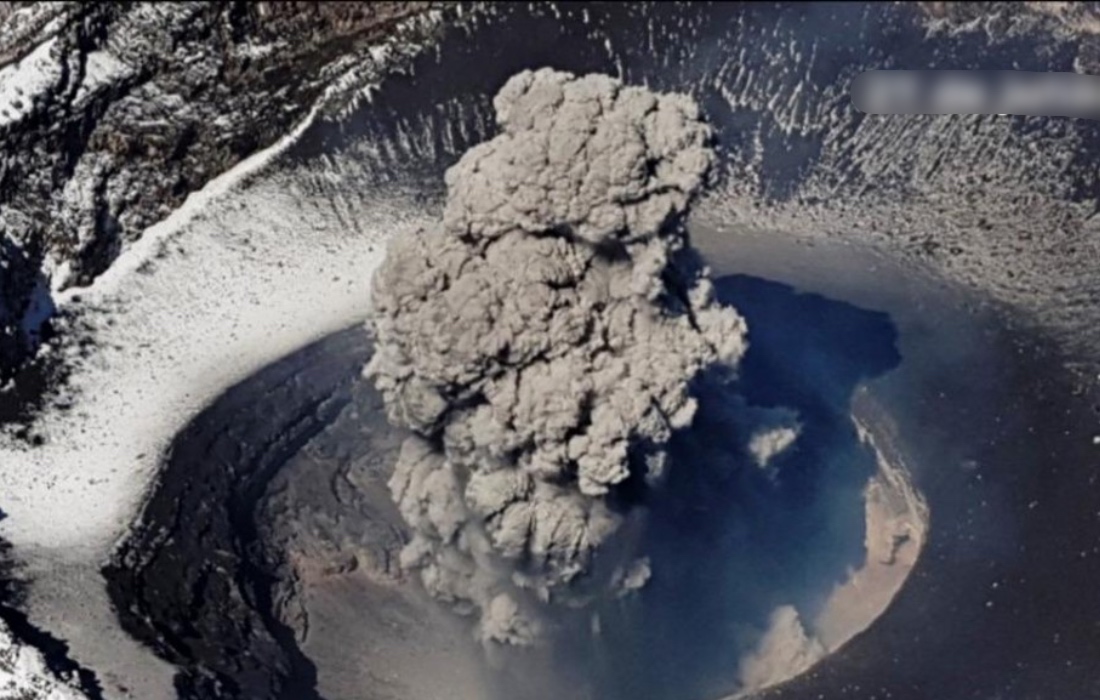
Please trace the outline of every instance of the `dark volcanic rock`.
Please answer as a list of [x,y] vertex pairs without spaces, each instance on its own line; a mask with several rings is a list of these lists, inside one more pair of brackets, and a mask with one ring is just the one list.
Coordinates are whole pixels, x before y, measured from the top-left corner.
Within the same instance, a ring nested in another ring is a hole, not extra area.
[[[316,698],[314,665],[297,648],[296,631],[282,620],[295,574],[284,557],[291,551],[282,543],[264,543],[262,530],[271,530],[271,524],[258,522],[262,500],[278,470],[349,405],[367,349],[364,331],[355,329],[279,361],[227,393],[177,436],[159,481],[139,523],[105,569],[109,592],[124,628],[182,670],[175,683],[182,698],[283,698],[301,700]],[[294,512],[282,531],[300,529]]]
[[39,255],[17,244],[14,240],[5,237],[0,239],[0,385],[14,373],[14,363],[4,361],[18,357],[30,341],[24,320],[30,303],[30,296],[42,282],[40,270],[36,262]]

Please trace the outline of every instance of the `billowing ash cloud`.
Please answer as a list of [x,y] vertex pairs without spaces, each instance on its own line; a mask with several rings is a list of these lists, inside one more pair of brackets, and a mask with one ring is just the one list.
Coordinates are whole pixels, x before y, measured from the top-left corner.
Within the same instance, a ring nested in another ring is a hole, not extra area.
[[[665,447],[673,432],[691,424],[696,406],[688,385],[703,369],[719,363],[735,367],[745,350],[743,319],[714,301],[712,285],[690,251],[680,222],[712,163],[711,133],[688,96],[654,93],[598,74],[581,77],[546,69],[513,76],[493,100],[502,134],[469,150],[446,174],[447,201],[439,228],[393,241],[374,282],[376,353],[366,370],[384,395],[390,420],[411,429],[389,487],[414,536],[402,555],[402,565],[418,571],[431,594],[479,615],[483,639],[523,645],[539,635],[536,601],[578,603],[578,583],[596,580],[594,554],[619,530],[629,509],[628,489],[656,487],[665,466]],[[605,576],[607,586],[638,587],[648,576],[648,562],[640,558]]]

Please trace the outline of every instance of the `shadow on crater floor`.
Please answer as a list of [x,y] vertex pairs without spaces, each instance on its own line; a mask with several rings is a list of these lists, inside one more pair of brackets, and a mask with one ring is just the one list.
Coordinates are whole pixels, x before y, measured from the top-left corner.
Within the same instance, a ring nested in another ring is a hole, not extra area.
[[[737,308],[749,323],[750,347],[733,386],[705,380],[698,385],[700,405],[693,428],[675,439],[672,470],[664,490],[651,502],[644,549],[651,557],[653,577],[639,596],[619,601],[599,611],[600,637],[590,642],[588,621],[577,634],[587,640],[561,646],[577,651],[561,665],[593,685],[586,697],[605,699],[648,698],[653,700],[711,698],[738,690],[738,659],[756,646],[775,607],[792,604],[804,620],[812,620],[836,585],[866,560],[864,488],[876,469],[875,457],[861,443],[850,418],[849,403],[858,385],[890,371],[900,363],[895,327],[887,316],[756,277],[733,275],[715,280],[720,300]],[[802,430],[796,443],[763,470],[744,451],[758,415],[776,407],[795,409]],[[544,692],[525,695],[511,687],[513,697],[549,698]]]

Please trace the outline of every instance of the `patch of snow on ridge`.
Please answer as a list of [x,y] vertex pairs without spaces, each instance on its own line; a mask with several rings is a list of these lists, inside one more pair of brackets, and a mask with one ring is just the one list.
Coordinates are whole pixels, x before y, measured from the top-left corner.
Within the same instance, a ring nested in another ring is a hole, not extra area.
[[100,88],[114,83],[133,74],[134,69],[109,51],[97,50],[89,53],[86,58],[85,74],[74,101],[79,103]]
[[23,118],[29,111],[38,97],[46,92],[60,80],[62,74],[60,62],[52,55],[57,40],[52,39],[41,44],[22,60],[0,69],[0,128]]

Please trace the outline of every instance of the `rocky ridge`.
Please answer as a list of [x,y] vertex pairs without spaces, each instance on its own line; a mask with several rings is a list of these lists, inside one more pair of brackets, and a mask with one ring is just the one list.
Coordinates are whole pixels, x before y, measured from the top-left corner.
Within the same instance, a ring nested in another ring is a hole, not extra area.
[[437,7],[429,2],[344,3],[331,2],[15,3],[0,4],[0,271],[0,386],[12,379],[42,338],[47,338],[53,308],[50,291],[87,285],[111,265],[123,249],[215,176],[279,138],[308,114],[330,85],[363,61],[379,38],[407,30],[410,21]]

